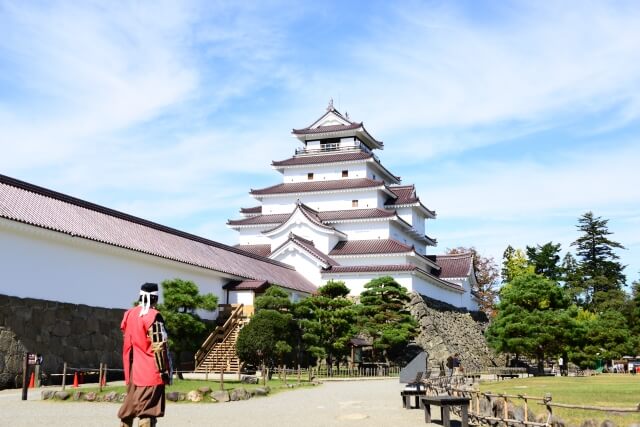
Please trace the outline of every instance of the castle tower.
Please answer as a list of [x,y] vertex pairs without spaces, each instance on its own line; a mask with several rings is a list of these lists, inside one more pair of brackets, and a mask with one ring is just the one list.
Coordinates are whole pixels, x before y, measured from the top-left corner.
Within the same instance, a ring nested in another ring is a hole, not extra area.
[[436,213],[425,206],[417,195],[415,185],[402,185],[400,178],[384,167],[374,151],[383,149],[384,144],[369,133],[362,122],[355,122],[335,109],[331,101],[325,113],[309,126],[291,131],[302,145],[291,158],[272,162],[272,167],[282,175],[282,182],[268,187],[250,190],[250,194],[260,203],[256,206],[240,209],[243,219],[229,220],[227,225],[240,233],[239,248],[289,264],[319,286],[332,279],[344,281],[354,295],[359,294],[367,282],[376,277],[390,275],[409,290],[461,307],[476,308],[468,283],[444,280],[435,256],[427,255],[427,248],[436,245],[436,240],[425,234],[425,221],[436,218]]

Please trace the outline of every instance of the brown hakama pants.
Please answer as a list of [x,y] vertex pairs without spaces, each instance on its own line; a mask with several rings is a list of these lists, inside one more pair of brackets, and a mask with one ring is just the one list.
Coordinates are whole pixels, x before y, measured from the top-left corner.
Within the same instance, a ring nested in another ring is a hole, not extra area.
[[132,420],[137,417],[142,418],[154,418],[164,416],[165,406],[165,385],[147,386],[135,386],[131,380],[127,388],[127,395],[118,413],[118,417],[122,420]]

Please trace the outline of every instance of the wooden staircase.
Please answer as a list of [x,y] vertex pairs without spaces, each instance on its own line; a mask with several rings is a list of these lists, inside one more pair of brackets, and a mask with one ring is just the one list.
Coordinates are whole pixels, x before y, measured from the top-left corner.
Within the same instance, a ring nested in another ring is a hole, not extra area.
[[[248,322],[247,308],[242,304],[230,306],[231,312],[226,319],[223,325],[219,325],[209,336],[195,355],[195,372],[204,373],[218,373],[222,372],[233,373],[238,373],[241,367],[240,362],[236,354],[236,343],[240,329]],[[222,316],[226,315],[223,310]]]

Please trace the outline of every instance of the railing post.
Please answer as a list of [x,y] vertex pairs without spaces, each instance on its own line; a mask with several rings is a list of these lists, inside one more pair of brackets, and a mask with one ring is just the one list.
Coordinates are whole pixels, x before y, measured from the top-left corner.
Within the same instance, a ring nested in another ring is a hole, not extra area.
[[66,382],[67,368],[67,362],[64,362],[63,367],[62,387],[62,391],[66,390],[65,389]]

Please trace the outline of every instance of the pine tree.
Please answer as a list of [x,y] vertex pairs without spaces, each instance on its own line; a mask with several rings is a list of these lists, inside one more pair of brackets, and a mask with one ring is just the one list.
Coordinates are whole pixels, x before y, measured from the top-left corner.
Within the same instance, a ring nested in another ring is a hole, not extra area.
[[334,363],[347,354],[349,347],[349,341],[355,332],[354,324],[356,316],[353,302],[347,298],[350,291],[342,281],[335,281],[331,280],[319,288],[317,294],[303,300],[296,306],[295,311],[296,318],[300,320],[300,324],[303,340],[307,346],[307,351],[318,359],[325,359],[330,373]]
[[613,233],[608,230],[608,220],[593,216],[593,212],[588,212],[578,219],[579,224],[577,228],[584,234],[571,244],[577,248],[576,252],[580,260],[580,269],[583,285],[586,291],[586,303],[591,305],[597,292],[607,293],[612,290],[621,290],[627,277],[623,274],[624,267],[616,260],[620,259],[613,249],[625,249],[623,245],[608,238]]
[[370,281],[364,286],[365,290],[361,294],[360,301],[359,324],[373,340],[373,349],[383,354],[385,361],[389,362],[396,354],[402,350],[417,333],[417,323],[405,307],[409,299],[405,288],[388,275]]
[[534,268],[534,272],[555,281],[559,280],[561,278],[562,270],[559,264],[560,258],[560,254],[559,256],[561,245],[559,244],[553,244],[553,242],[549,242],[541,246],[539,244],[535,247],[526,246],[526,251],[529,263],[532,264]]

